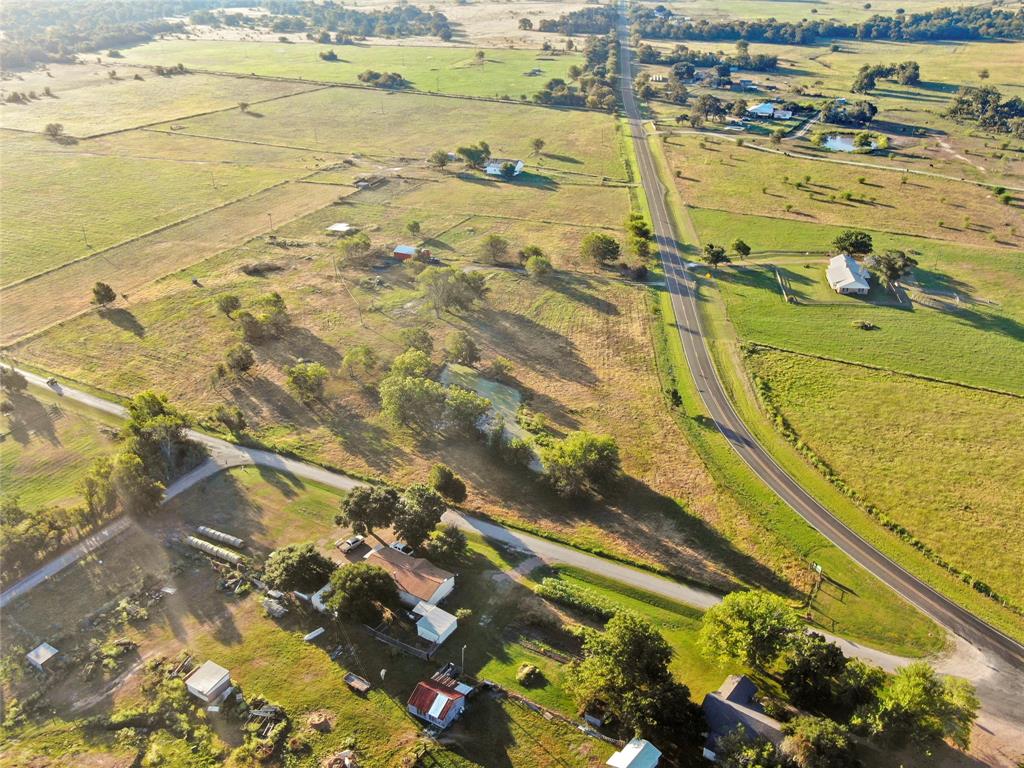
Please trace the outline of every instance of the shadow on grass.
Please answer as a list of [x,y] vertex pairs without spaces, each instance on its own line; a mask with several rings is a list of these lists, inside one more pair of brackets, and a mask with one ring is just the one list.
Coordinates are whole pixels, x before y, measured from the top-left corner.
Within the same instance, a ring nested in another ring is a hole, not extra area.
[[99,316],[121,329],[127,331],[140,338],[145,336],[145,329],[132,312],[124,308],[106,308],[99,310]]
[[7,392],[7,397],[14,408],[8,416],[8,435],[20,445],[26,445],[31,442],[33,434],[54,446],[62,445],[56,429],[56,420],[60,415],[60,408],[53,404],[46,404],[27,392]]

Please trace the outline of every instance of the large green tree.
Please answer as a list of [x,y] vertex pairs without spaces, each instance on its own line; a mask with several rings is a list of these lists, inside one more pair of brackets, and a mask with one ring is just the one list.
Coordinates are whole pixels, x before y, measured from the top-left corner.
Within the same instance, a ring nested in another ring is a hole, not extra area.
[[894,282],[909,272],[912,268],[918,264],[917,260],[902,251],[896,250],[889,250],[875,256],[875,263],[874,267],[888,283]]
[[810,633],[796,639],[782,676],[782,686],[791,701],[802,709],[820,709],[832,703],[848,661],[841,649],[834,643],[826,641],[824,637],[815,633]]
[[856,758],[853,744],[845,727],[829,719],[810,716],[799,716],[784,725],[783,730],[787,734],[781,746],[782,752],[795,764],[796,768],[853,768],[859,764]]
[[342,567],[331,574],[330,581],[332,589],[326,603],[327,607],[334,611],[338,619],[358,621],[367,624],[373,624],[380,620],[382,609],[395,609],[400,605],[396,586],[391,576],[381,567],[369,563],[361,562]]
[[325,384],[329,376],[329,371],[323,364],[316,362],[300,362],[286,369],[286,382],[289,390],[304,402],[311,402],[322,398]]
[[445,500],[435,489],[423,484],[415,484],[408,487],[402,495],[394,517],[393,528],[396,536],[413,548],[418,548],[437,527],[446,508]]
[[870,253],[873,249],[873,242],[870,234],[866,232],[855,230],[846,230],[836,236],[832,243],[836,251],[848,253],[852,255],[864,255]]
[[614,437],[598,435],[583,431],[575,431],[562,440],[557,440],[542,450],[541,457],[546,478],[559,493],[569,496],[580,495],[592,490],[605,490],[614,484],[622,474],[618,447]]
[[581,256],[587,260],[602,264],[613,261],[619,258],[621,249],[620,244],[612,237],[604,233],[593,232],[586,235],[581,242],[580,249]]
[[581,710],[598,704],[615,716],[630,733],[657,739],[659,744],[670,743],[684,744],[696,739],[703,723],[698,708],[690,701],[688,688],[674,680],[669,670],[673,652],[663,636],[648,622],[632,612],[620,611],[609,620],[603,631],[584,630],[583,660],[571,663],[566,672],[566,686]]
[[375,529],[386,528],[392,526],[400,501],[398,491],[393,487],[385,485],[366,485],[353,488],[341,503],[341,512],[335,519],[336,525],[350,525],[357,533],[370,534]]
[[417,284],[436,313],[439,317],[444,311],[468,310],[477,302],[483,299],[488,290],[485,283],[485,275],[481,272],[467,272],[451,267],[429,266],[416,277]]
[[762,671],[793,643],[795,635],[801,626],[799,618],[783,598],[764,591],[742,591],[728,594],[720,604],[709,609],[703,617],[699,640],[702,651],[710,658],[740,661]]
[[324,586],[336,568],[336,564],[318,551],[312,543],[287,545],[272,552],[268,558],[264,570],[263,579],[271,588],[287,591],[293,590],[305,593],[314,592]]
[[971,727],[977,716],[979,701],[971,684],[964,679],[939,676],[927,662],[915,662],[899,669],[890,679],[879,694],[877,704],[869,718],[870,730],[897,744],[912,743],[922,748],[932,748],[947,738],[964,750],[969,747]]

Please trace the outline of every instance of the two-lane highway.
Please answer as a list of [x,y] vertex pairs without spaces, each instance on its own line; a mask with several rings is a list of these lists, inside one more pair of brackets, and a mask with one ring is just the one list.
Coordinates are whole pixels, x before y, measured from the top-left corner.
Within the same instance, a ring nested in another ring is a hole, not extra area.
[[718,376],[705,341],[705,332],[697,303],[695,277],[684,265],[666,203],[666,190],[659,178],[632,88],[631,54],[625,8],[620,5],[619,28],[621,97],[638,160],[641,182],[650,206],[653,231],[663,266],[677,326],[686,359],[705,407],[713,421],[737,453],[756,475],[812,526],[853,559],[907,600],[949,630],[983,651],[991,651],[1014,668],[1024,668],[1024,647],[941,594],[908,572],[853,532],[799,485],[797,481],[778,465],[753,436],[735,410]]

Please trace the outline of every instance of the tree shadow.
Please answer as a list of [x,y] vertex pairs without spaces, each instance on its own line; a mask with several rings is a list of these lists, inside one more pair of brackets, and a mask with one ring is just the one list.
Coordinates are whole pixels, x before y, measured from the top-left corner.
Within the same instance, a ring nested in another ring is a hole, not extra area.
[[488,344],[505,356],[515,360],[520,360],[539,373],[555,378],[572,381],[589,386],[597,384],[597,377],[580,356],[575,344],[564,336],[521,314],[486,306],[478,310],[479,321],[475,323],[476,329]]
[[99,316],[107,320],[123,330],[127,331],[140,338],[145,336],[145,329],[133,314],[128,309],[117,307],[119,308],[107,308],[99,310]]
[[570,164],[583,164],[583,161],[575,157],[569,155],[547,152],[541,152],[540,156],[563,163]]
[[553,289],[570,299],[605,315],[614,316],[619,314],[618,306],[586,290],[593,287],[593,281],[578,272],[574,274],[563,274],[548,282]]
[[22,446],[31,443],[33,433],[54,446],[62,445],[56,429],[56,419],[63,416],[59,404],[46,404],[26,391],[9,393],[6,395],[15,409],[8,415],[8,428],[10,437]]

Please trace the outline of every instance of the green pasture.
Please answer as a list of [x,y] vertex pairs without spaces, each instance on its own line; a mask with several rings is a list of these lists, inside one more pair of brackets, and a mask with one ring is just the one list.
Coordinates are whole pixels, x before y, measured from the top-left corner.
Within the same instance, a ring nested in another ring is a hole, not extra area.
[[43,96],[26,104],[4,104],[0,112],[0,127],[41,133],[48,123],[61,123],[69,135],[79,138],[185,117],[217,109],[236,108],[239,102],[258,104],[262,101],[301,92],[316,86],[293,83],[222,77],[194,73],[170,77],[157,75],[143,68],[122,66],[122,60],[108,59],[108,64],[50,65],[46,71],[38,70],[24,74],[20,80],[5,81],[3,90],[43,93],[43,88],[50,88],[52,96]]
[[478,102],[422,94],[338,88],[308,93],[262,105],[258,116],[235,110],[179,121],[182,133],[339,153],[360,154],[389,158],[424,159],[438,148],[453,152],[460,146],[485,140],[496,157],[518,157],[530,164],[531,139],[542,138],[546,141],[544,163],[553,169],[622,178],[624,172],[618,148],[617,124],[611,116],[597,113],[489,102]]
[[996,541],[1014,542],[1024,540],[1024,450],[1020,438],[1020,426],[1024,421],[1024,400],[794,355],[766,350],[747,358],[750,370],[770,385],[772,399],[802,440],[862,496],[962,570],[987,583],[1018,605],[1024,604],[1024,590],[1019,577],[1020,547],[992,545]]
[[[193,69],[324,82],[356,84],[360,73],[368,69],[400,73],[415,90],[471,96],[529,98],[551,78],[569,79],[567,71],[572,64],[582,66],[583,60],[580,54],[553,54],[527,49],[483,49],[484,58],[477,58],[477,49],[469,47],[358,45],[323,45],[311,43],[287,43],[198,40],[161,40],[124,51],[125,60],[131,64],[164,65],[180,62]],[[323,60],[320,54],[332,50],[338,57],[337,61]]]
[[0,490],[4,497],[17,499],[23,508],[32,509],[46,505],[72,505],[81,501],[79,485],[94,459],[114,451],[116,444],[112,436],[112,428],[70,404],[65,404],[55,395],[31,389],[24,392],[5,396],[13,406],[13,410],[0,418],[0,431],[4,435],[0,444]]
[[316,165],[312,154],[271,147],[241,146],[186,138],[171,134],[137,132],[77,145],[59,145],[40,136],[7,136],[0,160],[0,171],[4,179],[4,203],[0,217],[0,247],[3,251],[2,283],[8,284],[72,261],[302,174]]
[[[966,300],[945,312],[916,304],[877,306],[868,301],[831,307],[784,304],[774,274],[764,270],[748,270],[741,267],[719,269],[716,281],[728,306],[729,316],[740,339],[977,386],[1022,393],[1019,371],[1024,363],[1022,308],[1016,287],[1022,279],[1021,264],[1012,254],[970,249],[926,240],[873,233],[876,250],[898,248],[915,253],[920,265],[911,276],[932,289],[960,293]],[[696,209],[691,212],[704,241],[729,243],[741,237],[758,250],[825,251],[841,229]],[[821,277],[805,267],[789,270],[794,288],[817,283]],[[879,326],[878,331],[862,331],[853,326],[863,320]]]

